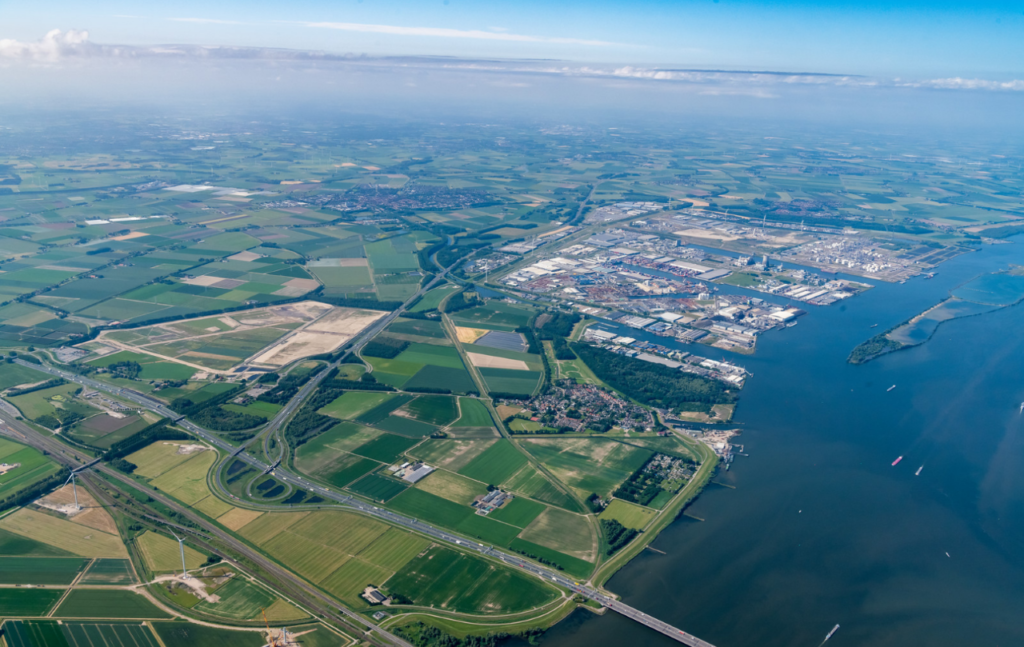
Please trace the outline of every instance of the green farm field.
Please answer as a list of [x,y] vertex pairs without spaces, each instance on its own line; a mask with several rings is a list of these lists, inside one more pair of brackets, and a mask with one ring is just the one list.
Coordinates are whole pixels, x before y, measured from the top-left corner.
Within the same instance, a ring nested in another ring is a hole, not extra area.
[[130,584],[135,582],[130,560],[122,559],[95,559],[80,581],[84,584],[105,584],[109,585]]
[[89,562],[85,559],[76,557],[5,557],[0,560],[0,584],[11,585],[31,584],[40,585],[69,585]]
[[525,528],[542,513],[547,509],[547,506],[532,500],[521,497],[517,497],[488,515],[491,518],[521,528]]
[[379,502],[387,502],[403,492],[408,488],[407,484],[392,478],[388,478],[378,474],[369,474],[349,485],[348,490]]
[[587,438],[563,439],[540,439],[534,438],[521,441],[524,447],[563,482],[575,488],[584,498],[591,493],[607,496],[647,460],[654,453],[648,450],[623,444],[610,439]]
[[193,608],[197,611],[210,615],[217,616],[232,620],[249,620],[260,619],[260,610],[270,607],[277,598],[269,591],[249,581],[243,577],[237,575],[215,591],[220,599],[217,603],[202,601]]
[[3,615],[7,617],[32,616],[44,616],[65,593],[64,589],[36,589],[0,588],[0,609],[3,609]]
[[411,450],[409,454],[416,457],[433,466],[455,471],[459,470],[497,441],[493,439],[485,440],[434,439],[428,439]]
[[582,506],[574,499],[560,490],[543,475],[528,464],[511,478],[505,482],[504,486],[513,491],[539,501],[571,511],[578,512],[583,512]]
[[65,618],[117,618],[122,619],[141,618],[160,619],[170,617],[167,613],[156,607],[144,596],[128,590],[86,589],[73,589],[54,612],[54,617]]
[[0,438],[0,463],[19,464],[19,467],[7,471],[0,476],[0,499],[5,498],[23,490],[39,481],[59,472],[61,468],[57,463],[42,455],[38,450],[4,439]]
[[638,530],[644,528],[654,516],[655,512],[651,509],[618,499],[614,499],[608,506],[599,516],[600,519],[611,519],[617,521],[626,527]]
[[527,458],[507,440],[503,439],[498,441],[459,470],[459,473],[479,481],[495,485],[499,485],[503,483],[527,463]]
[[454,396],[441,396],[427,395],[420,396],[404,406],[402,410],[417,420],[433,425],[444,426],[452,423],[459,415]]
[[223,647],[227,645],[234,647],[262,647],[266,644],[261,631],[240,631],[211,627],[185,622],[155,622],[151,625],[159,637],[163,647]]
[[554,507],[550,507],[540,515],[520,534],[520,538],[585,561],[592,562],[596,559],[598,546],[597,535],[593,527],[585,516],[571,513]]
[[418,440],[392,434],[385,433],[352,450],[352,453],[384,463],[392,462],[420,441]]
[[387,583],[388,590],[409,598],[416,604],[454,612],[492,614],[504,614],[520,612],[546,604],[557,598],[558,592],[544,583],[517,573],[508,568],[492,565],[478,558],[441,547],[435,547],[413,560]]
[[67,642],[68,647],[160,647],[158,642],[148,627],[135,623],[130,624],[114,623],[106,624],[79,622],[65,622],[61,627],[63,635]]
[[514,306],[509,304],[493,301],[489,301],[484,305],[465,310],[452,314],[452,318],[459,326],[511,331],[516,328],[526,326],[534,312],[528,309]]
[[459,399],[460,416],[456,422],[451,426],[456,427],[493,427],[493,422],[491,416],[486,407],[483,403],[476,399],[463,397]]

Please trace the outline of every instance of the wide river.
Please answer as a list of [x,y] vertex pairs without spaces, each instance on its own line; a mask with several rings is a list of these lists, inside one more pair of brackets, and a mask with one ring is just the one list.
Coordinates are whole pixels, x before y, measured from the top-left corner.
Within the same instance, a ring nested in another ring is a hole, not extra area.
[[[628,603],[721,647],[817,647],[836,623],[842,626],[828,644],[886,646],[1024,645],[1024,415],[1024,305],[944,323],[928,343],[857,366],[846,364],[847,354],[861,341],[940,302],[952,288],[980,274],[1024,262],[1024,239],[1010,244],[987,246],[941,265],[934,280],[918,278],[901,285],[881,283],[867,293],[828,307],[810,307],[796,328],[764,334],[753,357],[730,356],[755,374],[743,390],[735,419],[749,458],[739,457],[731,469],[715,479],[736,489],[711,484],[687,512],[705,521],[682,518],[663,532],[652,545],[666,555],[645,551],[607,585]],[[579,610],[541,639],[546,647],[587,647],[679,644],[613,613],[601,617]],[[727,357],[723,354],[696,347],[701,355]]]

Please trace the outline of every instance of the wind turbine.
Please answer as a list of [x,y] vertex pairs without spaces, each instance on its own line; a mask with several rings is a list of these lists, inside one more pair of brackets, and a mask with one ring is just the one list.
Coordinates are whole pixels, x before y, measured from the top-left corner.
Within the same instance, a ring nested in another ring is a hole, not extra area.
[[72,471],[68,479],[65,483],[63,487],[66,487],[67,483],[70,482],[72,483],[73,490],[75,502],[75,507],[76,511],[80,511],[81,507],[78,501],[77,494],[77,489],[75,483],[75,473],[76,472]]
[[181,556],[183,573],[182,579],[187,579],[189,578],[186,567],[185,560],[184,548],[183,543],[183,539],[179,538],[175,533],[171,532],[171,533],[179,543],[179,547]]

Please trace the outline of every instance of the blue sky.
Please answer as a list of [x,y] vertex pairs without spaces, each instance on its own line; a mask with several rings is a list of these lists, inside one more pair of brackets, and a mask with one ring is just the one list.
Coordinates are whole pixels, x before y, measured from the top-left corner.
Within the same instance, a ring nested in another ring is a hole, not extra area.
[[962,76],[1002,80],[1024,77],[1024,3],[910,2],[756,2],[747,0],[636,1],[434,0],[417,1],[354,0],[269,2],[238,0],[154,2],[98,0],[93,2],[0,2],[0,39],[34,42],[52,28],[88,30],[90,42],[109,44],[200,44],[309,49],[382,55],[429,55],[466,57],[543,58],[652,66],[803,71],[915,78]]

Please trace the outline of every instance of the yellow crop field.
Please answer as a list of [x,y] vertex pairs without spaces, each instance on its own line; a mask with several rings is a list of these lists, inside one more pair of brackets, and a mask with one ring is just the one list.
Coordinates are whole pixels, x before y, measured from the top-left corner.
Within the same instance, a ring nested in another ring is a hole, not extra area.
[[367,603],[359,597],[364,588],[369,585],[381,586],[395,573],[391,571],[358,559],[352,559],[333,572],[322,583],[322,587],[343,601],[355,607],[367,607]]
[[234,509],[230,504],[211,494],[193,505],[192,507],[202,512],[215,520],[229,511]]
[[[173,539],[150,531],[147,531],[135,541],[149,569],[154,572],[181,571],[181,560],[178,542]],[[206,556],[185,545],[185,562],[188,569],[199,568],[206,560]]]
[[240,528],[241,534],[251,541],[258,545],[266,543],[291,526],[310,514],[309,512],[297,512],[293,513],[267,513]]
[[358,554],[360,559],[396,572],[413,558],[428,548],[432,544],[429,540],[406,532],[393,527]]
[[187,504],[192,505],[212,494],[206,483],[206,476],[218,456],[213,451],[205,451],[195,455],[189,460],[164,473],[158,478],[151,481],[151,485]]
[[444,470],[437,470],[432,473],[417,486],[418,488],[454,502],[466,505],[470,505],[477,496],[487,495],[487,488],[481,483]]
[[215,519],[224,526],[236,532],[265,513],[262,512],[232,507],[230,510]]
[[194,457],[196,453],[178,453],[184,443],[175,443],[163,441],[158,441],[126,457],[129,462],[134,463],[137,467],[134,474],[149,478],[156,478],[170,470]]
[[264,611],[268,620],[273,623],[282,622],[287,622],[305,619],[309,617],[306,613],[284,600],[278,599],[266,609]]
[[127,552],[119,536],[107,533],[85,526],[67,521],[26,509],[22,509],[0,520],[1,529],[56,547],[82,557],[107,558],[128,558]]
[[351,558],[349,554],[330,548],[315,539],[293,534],[287,531],[277,535],[274,539],[261,546],[265,551],[279,559],[292,570],[313,582],[317,583]]

